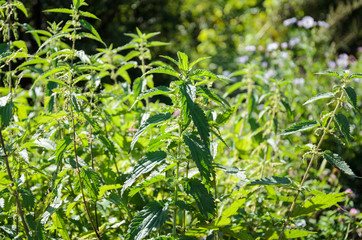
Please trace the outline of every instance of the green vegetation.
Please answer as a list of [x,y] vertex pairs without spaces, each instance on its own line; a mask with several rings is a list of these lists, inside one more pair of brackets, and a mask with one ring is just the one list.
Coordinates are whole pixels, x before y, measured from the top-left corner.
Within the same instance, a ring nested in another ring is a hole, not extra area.
[[[278,27],[286,29],[274,40],[265,32],[272,27],[268,19],[270,12],[247,8],[256,4],[249,0],[243,7],[231,0],[223,8],[212,2],[213,16],[204,15],[206,19],[214,18],[216,28],[199,31],[197,50],[188,45],[190,38],[170,39],[170,43],[157,40],[161,33],[134,29],[134,33],[124,33],[130,42],[119,46],[109,44],[98,32],[99,17],[88,11],[88,4],[83,0],[73,0],[70,6],[47,9],[46,13],[62,17],[63,21],[49,22],[46,30],[36,29],[20,21],[19,15],[28,16],[28,10],[22,1],[0,1],[2,43],[0,47],[0,213],[0,239],[11,239],[258,239],[358,239],[362,237],[362,202],[357,187],[361,185],[361,136],[360,107],[361,51],[354,59],[345,54],[337,55],[331,44],[328,24],[308,16],[287,19]],[[167,56],[154,54],[166,48],[170,51],[178,47],[171,42],[184,41],[183,49],[191,49],[189,54],[176,50]],[[183,7],[199,7],[193,12],[208,13],[205,2],[185,1]],[[246,21],[240,30],[239,18],[226,19],[227,14],[241,9],[246,12],[240,17]],[[246,32],[244,42],[234,36],[240,32]],[[263,6],[273,5],[274,1],[265,1]],[[34,51],[30,41],[38,45]],[[225,20],[230,20],[230,26],[225,26]],[[360,6],[351,4],[351,10]],[[253,18],[262,20],[252,23]]]

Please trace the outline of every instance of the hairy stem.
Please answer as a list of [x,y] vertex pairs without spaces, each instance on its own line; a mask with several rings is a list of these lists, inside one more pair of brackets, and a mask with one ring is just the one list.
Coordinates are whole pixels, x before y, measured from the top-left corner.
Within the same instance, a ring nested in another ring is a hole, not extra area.
[[[341,102],[339,99],[334,110],[325,129],[324,130],[322,135],[315,150],[314,149],[313,154],[308,165],[301,182],[299,186],[299,189],[294,199],[288,212],[287,218],[284,224],[281,232],[279,236],[279,240],[282,240],[286,226],[288,225],[291,214],[295,206],[297,200],[308,174],[313,162],[317,156],[318,151],[330,126],[338,109]],[[343,97],[343,91],[340,97],[341,100]]]

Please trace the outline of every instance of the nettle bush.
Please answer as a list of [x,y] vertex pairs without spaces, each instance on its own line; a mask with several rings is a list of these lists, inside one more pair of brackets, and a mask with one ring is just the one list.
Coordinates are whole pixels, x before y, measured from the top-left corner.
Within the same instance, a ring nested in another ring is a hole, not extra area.
[[[352,192],[344,191],[336,176],[339,172],[360,180],[340,155],[345,149],[358,148],[360,143],[359,106],[355,86],[362,75],[348,72],[320,72],[337,80],[334,86],[328,81],[326,92],[320,93],[301,104],[292,100],[301,98],[288,79],[277,80],[265,78],[258,64],[252,64],[226,77],[195,67],[204,57],[191,62],[183,52],[177,52],[177,60],[163,55],[164,61],[152,61],[151,48],[167,44],[150,40],[159,33],[144,34],[138,28],[136,34],[127,34],[132,40],[122,47],[107,46],[88,19],[99,20],[95,15],[84,10],[87,5],[83,0],[73,0],[71,8],[47,9],[47,13],[67,15],[67,20],[57,23],[49,23],[47,30],[36,30],[18,21],[17,13],[28,15],[21,1],[0,1],[2,35],[4,43],[0,44],[1,64],[0,133],[0,233],[1,239],[274,239],[304,238],[309,239],[335,238],[356,239],[361,236],[361,215]],[[77,47],[77,43],[87,37],[101,46],[94,55],[90,55]],[[26,42],[18,38],[19,30],[24,30],[33,37],[38,46],[37,52],[29,53]],[[154,86],[153,78],[157,78],[161,74],[168,76],[171,83],[167,86]],[[149,100],[156,95],[164,95],[171,99],[171,105]],[[20,87],[22,79],[32,79],[32,85],[29,91]],[[138,69],[139,76],[133,78],[127,70]],[[336,149],[325,141],[341,142]],[[317,104],[328,99],[327,106]]]

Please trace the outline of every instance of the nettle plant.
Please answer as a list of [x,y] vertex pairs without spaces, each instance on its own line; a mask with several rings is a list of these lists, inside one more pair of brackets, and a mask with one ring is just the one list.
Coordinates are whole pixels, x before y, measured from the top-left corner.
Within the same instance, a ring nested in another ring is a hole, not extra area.
[[[130,226],[128,235],[129,239],[141,239],[170,221],[170,212],[172,216],[172,237],[180,237],[192,229],[193,224],[209,222],[216,216],[216,188],[212,196],[212,188],[216,186],[216,178],[214,160],[217,145],[212,136],[222,139],[218,133],[218,125],[225,122],[225,111],[218,114],[207,109],[211,102],[219,104],[226,111],[229,107],[228,102],[214,93],[210,87],[213,81],[219,78],[208,70],[194,69],[195,64],[207,58],[202,58],[190,63],[186,54],[178,52],[178,60],[166,57],[176,65],[178,70],[166,64],[157,68],[150,70],[146,74],[164,73],[176,78],[169,87],[161,86],[142,92],[136,100],[135,105],[144,98],[162,94],[171,98],[173,105],[169,107],[164,107],[141,123],[131,142],[131,151],[144,133],[151,128],[152,132],[150,140],[144,139],[148,143],[146,156],[140,159],[130,173],[122,188],[122,193],[131,197],[141,190],[146,191],[152,185],[160,183],[163,188],[161,192],[154,192],[153,197],[159,200],[150,202],[134,218]],[[142,176],[146,177],[143,182],[133,187],[133,183]]]
[[[300,237],[315,233],[316,232],[304,231],[299,230],[299,234],[293,233],[293,229],[287,229],[291,220],[298,221],[299,217],[310,214],[322,209],[335,205],[343,199],[349,193],[332,193],[326,194],[322,192],[308,189],[304,186],[314,161],[321,157],[323,158],[322,167],[327,162],[333,165],[333,166],[351,177],[358,178],[353,172],[346,162],[336,153],[329,150],[321,150],[322,144],[328,134],[329,134],[342,141],[341,135],[348,144],[352,138],[350,134],[350,125],[347,117],[340,111],[343,109],[353,109],[356,113],[360,113],[357,104],[357,95],[355,91],[349,84],[354,78],[362,78],[362,74],[355,73],[351,73],[344,71],[340,73],[327,71],[317,74],[337,77],[339,81],[332,92],[323,93],[313,97],[304,103],[304,105],[309,104],[315,101],[323,99],[332,99],[327,105],[335,104],[334,110],[322,112],[320,121],[311,120],[303,121],[294,124],[279,135],[288,135],[308,130],[318,126],[315,134],[320,137],[316,145],[311,143],[306,145],[296,147],[305,151],[303,158],[311,157],[300,183],[291,182],[288,178],[272,178],[275,183],[283,185],[291,184],[295,186],[296,193],[288,211],[280,233],[279,239],[294,237]],[[302,204],[298,199],[301,194],[306,198]],[[345,236],[348,237],[348,230]]]

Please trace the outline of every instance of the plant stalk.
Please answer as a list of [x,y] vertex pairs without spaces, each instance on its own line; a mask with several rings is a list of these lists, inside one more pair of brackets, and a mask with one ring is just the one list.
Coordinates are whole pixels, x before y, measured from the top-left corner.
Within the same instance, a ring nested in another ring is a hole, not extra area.
[[[285,229],[289,222],[290,217],[295,205],[302,188],[307,177],[309,171],[312,165],[312,164],[316,157],[319,149],[328,130],[331,124],[338,109],[340,104],[340,100],[338,100],[337,104],[323,133],[321,137],[315,150],[314,151],[310,161],[305,172],[301,182],[297,193],[294,199],[288,212],[287,218],[284,224],[281,232],[279,236],[279,240],[282,240]],[[344,91],[339,98],[342,99]]]

